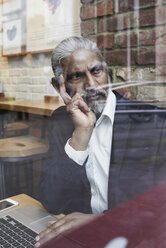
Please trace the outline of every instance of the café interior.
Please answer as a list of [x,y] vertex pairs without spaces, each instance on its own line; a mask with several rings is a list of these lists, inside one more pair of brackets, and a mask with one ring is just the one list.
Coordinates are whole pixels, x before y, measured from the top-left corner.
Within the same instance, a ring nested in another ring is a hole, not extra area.
[[[166,0],[158,0],[68,0],[0,0],[0,200],[10,198],[18,202],[21,207],[30,203],[40,208],[44,208],[40,201],[39,190],[43,166],[49,164],[49,150],[51,145],[49,133],[49,123],[54,112],[65,104],[59,92],[52,86],[51,81],[54,76],[51,66],[51,58],[54,48],[63,40],[71,36],[83,37],[95,42],[100,49],[110,71],[111,77],[110,90],[115,91],[129,101],[125,106],[121,102],[117,103],[118,107],[116,111],[119,117],[119,122],[117,140],[116,156],[125,161],[127,160],[126,154],[131,154],[132,163],[140,162],[144,175],[150,171],[149,162],[153,167],[159,160],[158,167],[162,167],[160,175],[161,188],[151,194],[151,202],[155,201],[157,196],[158,207],[165,203],[163,194],[166,177],[164,167],[166,155],[164,151],[166,146],[166,20]],[[138,240],[143,234],[137,236],[131,232],[127,234],[129,241],[128,245],[106,246],[111,238],[103,226],[106,225],[107,230],[114,227],[110,220],[110,227],[107,220],[112,218],[115,225],[115,217],[123,219],[122,210],[117,210],[117,216],[115,206],[114,216],[110,215],[101,222],[100,229],[95,229],[94,239],[88,236],[88,227],[81,227],[80,232],[87,234],[79,240],[79,230],[76,236],[71,236],[80,241],[76,244],[64,243],[60,246],[60,241],[54,246],[45,246],[49,247],[107,247],[113,248],[130,247],[134,248],[165,247],[164,238],[155,230],[142,241]],[[130,115],[130,120],[136,124],[134,130],[129,124],[126,129],[124,124],[126,115]],[[143,175],[138,173],[130,182],[132,187],[136,180],[142,180]],[[153,177],[157,177],[159,169],[155,169]],[[124,236],[119,227],[119,234],[112,236]],[[144,222],[137,211],[138,219],[142,221],[140,225]],[[164,226],[164,218],[158,219],[162,220],[159,225]],[[129,130],[133,133],[134,138],[132,141]],[[151,222],[145,221],[148,229]],[[142,193],[154,188],[148,187]],[[164,211],[161,206],[160,218]],[[156,236],[155,243],[151,236]],[[131,169],[127,169],[129,173],[133,174]],[[133,222],[136,217],[131,214]],[[122,177],[121,184],[126,182]],[[148,195],[142,199],[148,200]],[[128,229],[129,223],[123,229]],[[125,212],[130,220],[129,213]],[[146,106],[150,104],[150,109]]]

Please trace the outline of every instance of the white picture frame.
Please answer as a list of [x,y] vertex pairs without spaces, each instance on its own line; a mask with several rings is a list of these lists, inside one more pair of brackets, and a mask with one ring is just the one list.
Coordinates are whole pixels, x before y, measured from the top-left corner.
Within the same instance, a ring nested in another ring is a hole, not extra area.
[[27,41],[26,46],[27,52],[37,52],[48,51],[53,50],[58,43],[65,38],[73,35],[77,36],[81,36],[80,25],[80,9],[81,5],[80,1],[76,0],[56,0],[52,1],[46,0],[27,0],[27,17],[26,21],[27,31]]
[[3,23],[3,55],[5,55],[18,54],[22,52],[22,31],[21,33],[22,27],[22,23],[21,19],[16,20],[10,21]]

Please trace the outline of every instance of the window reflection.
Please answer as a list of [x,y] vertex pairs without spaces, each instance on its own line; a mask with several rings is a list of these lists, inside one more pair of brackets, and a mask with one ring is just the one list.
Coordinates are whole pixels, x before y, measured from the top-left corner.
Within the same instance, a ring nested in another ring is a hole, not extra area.
[[[2,0],[0,4],[0,111],[0,148],[1,174],[0,195],[1,199],[22,193],[30,195],[41,202],[48,211],[55,214],[68,214],[75,212],[98,214],[116,207],[165,182],[165,167],[166,89],[166,68],[165,51],[166,31],[165,24],[166,4],[164,0],[157,1],[131,0],[78,1],[72,0],[51,1],[39,0],[35,1],[15,0]],[[59,50],[55,49],[64,40],[64,44]],[[69,37],[78,37],[73,39],[65,40]]]

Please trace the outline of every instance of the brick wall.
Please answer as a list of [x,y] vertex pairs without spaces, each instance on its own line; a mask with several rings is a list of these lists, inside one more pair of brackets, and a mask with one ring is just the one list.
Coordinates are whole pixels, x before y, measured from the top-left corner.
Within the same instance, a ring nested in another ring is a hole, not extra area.
[[[142,85],[139,87],[130,87],[119,90],[127,95],[141,99],[144,98],[148,99],[159,98],[159,100],[165,99],[166,91],[163,83],[166,81],[166,17],[166,1],[164,0],[85,0],[80,0],[82,4],[80,16],[82,20],[81,24],[82,36],[87,37],[92,40],[96,41],[113,73],[113,80],[114,84],[119,83],[129,84],[134,81],[135,82],[146,81],[161,82],[157,91],[150,85]],[[47,85],[52,74],[50,66],[50,61],[51,53],[29,54],[18,56],[6,57],[2,56],[2,27],[0,26],[0,81],[4,86],[4,91],[6,96],[16,97],[18,99],[41,99],[47,92]],[[2,0],[0,0],[0,23],[1,25],[1,14]]]
[[[31,100],[42,99],[48,92],[47,87],[50,83],[50,79],[53,75],[52,70],[50,65],[50,61],[51,53],[48,60],[48,55],[44,54],[39,54],[38,57],[39,59],[41,56],[41,66],[35,61],[33,62],[35,55],[27,55],[10,57],[6,57],[0,56],[0,89],[4,92],[6,97],[14,97],[19,100],[20,99],[33,99]],[[47,56],[48,62],[46,59]],[[47,61],[47,63],[44,62]],[[2,46],[1,49],[2,51]]]
[[50,65],[50,61],[51,53],[43,53],[37,55],[33,54],[22,55],[18,56],[12,56],[10,57],[2,56],[2,43],[1,41],[0,50],[0,91],[3,91],[7,97],[14,97],[19,100],[22,99],[30,99],[34,100],[38,99],[42,99],[48,92],[47,88],[50,83],[50,79],[53,75],[52,70]]
[[[24,67],[20,67],[19,65],[15,66],[13,65],[12,67],[2,68],[0,70],[0,76],[1,84],[3,84],[4,92],[6,96],[10,97],[14,97],[17,99],[33,99],[31,100],[39,99],[43,99],[43,96],[46,95],[47,91],[47,83],[49,83],[50,77],[50,75],[52,75],[51,67],[49,66],[41,67],[43,66],[37,67],[30,67],[32,66]],[[28,61],[28,57],[24,56],[24,59]]]
[[164,0],[113,0],[82,0],[81,16],[82,22],[82,35],[92,40],[96,41],[113,73],[113,79],[114,85],[119,82],[126,83],[146,81],[160,82],[158,90],[154,90],[154,87],[146,85],[147,86],[142,85],[134,88],[128,87],[129,88],[119,90],[127,95],[138,98],[165,100],[166,91],[163,83],[166,81],[166,24],[166,1]]

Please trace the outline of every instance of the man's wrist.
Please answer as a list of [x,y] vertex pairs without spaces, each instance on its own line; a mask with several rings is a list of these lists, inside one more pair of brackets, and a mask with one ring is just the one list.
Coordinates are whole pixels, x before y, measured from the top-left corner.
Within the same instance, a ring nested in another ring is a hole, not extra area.
[[64,148],[66,153],[70,159],[71,159],[78,164],[82,166],[86,160],[88,156],[89,151],[88,147],[87,150],[83,151],[77,151],[71,147],[69,143],[70,139],[66,142],[66,144]]
[[88,128],[82,129],[82,128],[80,129],[78,128],[74,130],[71,138],[69,143],[71,147],[77,151],[83,151],[87,149],[91,135],[93,131],[93,128]]

